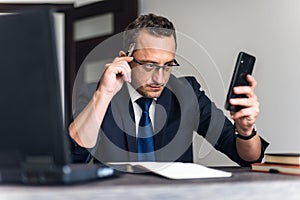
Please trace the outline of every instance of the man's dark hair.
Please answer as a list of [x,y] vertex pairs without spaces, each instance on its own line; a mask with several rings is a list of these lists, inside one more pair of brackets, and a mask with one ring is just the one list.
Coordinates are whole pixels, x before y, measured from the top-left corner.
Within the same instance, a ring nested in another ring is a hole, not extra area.
[[158,16],[152,13],[149,14],[140,16],[128,25],[125,30],[124,35],[124,49],[128,49],[131,43],[136,42],[136,40],[140,31],[144,30],[148,32],[150,34],[157,37],[167,36],[168,37],[173,35],[176,45],[176,37],[175,28],[172,22],[170,21],[166,18],[162,16]]

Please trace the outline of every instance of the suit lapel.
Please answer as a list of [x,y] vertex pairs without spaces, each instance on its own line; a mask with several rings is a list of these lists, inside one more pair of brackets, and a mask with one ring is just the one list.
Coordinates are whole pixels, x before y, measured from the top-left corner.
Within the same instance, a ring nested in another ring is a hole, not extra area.
[[[168,130],[168,126],[169,116],[172,115],[171,112],[172,92],[167,88],[166,87],[158,99],[156,103],[155,118],[154,123],[155,121],[155,128],[154,132],[155,136],[154,139],[155,145],[155,149],[158,150],[164,147],[166,144],[168,140],[168,134],[167,136]],[[157,153],[160,151],[156,151],[156,157],[157,161],[164,160],[163,155]]]
[[112,113],[118,113],[116,116],[115,120],[122,132],[122,133],[119,134],[125,134],[126,141],[123,142],[125,142],[128,149],[127,149],[129,153],[129,158],[132,162],[132,160],[136,160],[136,156],[135,153],[137,152],[136,133],[136,129],[134,117],[134,113],[132,104],[128,90],[128,89],[125,83],[122,88],[116,95],[112,102]]
[[197,99],[192,98],[194,93],[190,85],[186,79],[178,79],[172,76],[171,76],[169,81],[167,85],[161,95],[157,100],[157,104],[155,114],[155,143],[156,155],[157,161],[173,161],[178,159],[191,145],[193,128],[194,128],[194,122],[196,118],[192,117],[197,104]]

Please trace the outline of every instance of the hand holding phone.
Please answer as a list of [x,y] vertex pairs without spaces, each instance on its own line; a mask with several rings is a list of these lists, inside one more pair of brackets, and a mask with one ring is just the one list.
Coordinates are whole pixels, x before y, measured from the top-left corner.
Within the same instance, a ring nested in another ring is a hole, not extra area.
[[240,52],[238,56],[233,74],[229,88],[227,95],[225,106],[225,109],[231,111],[236,112],[242,109],[244,107],[240,106],[234,106],[229,103],[229,99],[234,98],[247,98],[247,96],[242,94],[238,95],[233,93],[233,88],[237,86],[245,86],[249,85],[249,84],[246,78],[249,73],[251,75],[253,70],[256,58],[252,55],[248,54],[244,52]]

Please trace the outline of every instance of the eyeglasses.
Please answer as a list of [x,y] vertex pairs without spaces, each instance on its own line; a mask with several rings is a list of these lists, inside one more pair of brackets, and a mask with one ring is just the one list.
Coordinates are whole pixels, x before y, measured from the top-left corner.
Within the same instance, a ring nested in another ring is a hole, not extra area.
[[155,69],[157,70],[162,69],[167,72],[171,70],[172,68],[172,67],[176,66],[180,66],[178,62],[174,59],[173,61],[167,63],[163,66],[157,65],[159,64],[151,63],[142,63],[144,62],[137,60],[134,56],[133,58],[133,62],[134,62],[142,66],[145,70],[145,71],[149,72]]

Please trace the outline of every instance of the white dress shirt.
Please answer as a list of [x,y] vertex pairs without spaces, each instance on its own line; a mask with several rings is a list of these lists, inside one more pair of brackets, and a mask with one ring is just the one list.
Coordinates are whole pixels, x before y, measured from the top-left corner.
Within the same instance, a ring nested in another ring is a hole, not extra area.
[[[138,128],[140,119],[142,114],[142,110],[138,104],[137,105],[136,100],[144,96],[142,96],[142,95],[133,88],[131,84],[127,83],[127,86],[131,100],[133,107],[135,120],[136,130],[136,138],[138,135]],[[153,129],[154,129],[154,120],[155,112],[156,102],[157,98],[154,98],[151,104],[149,109],[149,113]]]

